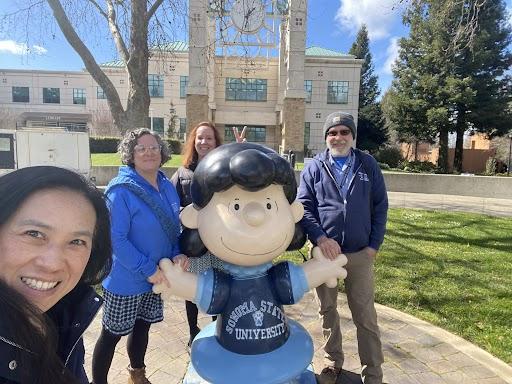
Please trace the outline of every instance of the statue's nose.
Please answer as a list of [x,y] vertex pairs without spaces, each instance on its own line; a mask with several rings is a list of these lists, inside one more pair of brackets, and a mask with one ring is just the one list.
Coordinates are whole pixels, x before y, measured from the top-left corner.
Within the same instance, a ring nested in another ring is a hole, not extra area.
[[258,226],[262,224],[265,219],[265,211],[261,204],[254,202],[249,202],[243,209],[243,216],[247,223],[252,226]]

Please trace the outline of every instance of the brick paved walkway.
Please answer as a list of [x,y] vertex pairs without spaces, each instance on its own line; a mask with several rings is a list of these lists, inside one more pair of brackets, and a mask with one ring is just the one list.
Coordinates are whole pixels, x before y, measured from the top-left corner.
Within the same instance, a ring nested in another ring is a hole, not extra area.
[[[383,306],[378,305],[377,310],[381,329],[385,361],[383,368],[385,382],[392,384],[433,384],[442,383],[465,384],[512,384],[512,367],[497,359],[477,347],[458,337],[411,316]],[[190,359],[185,347],[189,337],[183,301],[175,299],[166,304],[165,321],[152,327],[146,361],[148,373],[152,384],[171,384],[180,383]],[[300,303],[286,308],[288,315],[297,320],[308,329],[314,340],[315,352],[313,364],[317,373],[322,367],[322,336],[317,314],[317,306],[312,293],[308,293]],[[355,331],[344,296],[340,294],[339,303],[344,340],[345,364],[346,373],[339,383],[361,383],[357,375],[360,371]],[[128,360],[125,347],[126,338],[122,339],[117,348],[109,378],[109,384],[126,384]],[[86,351],[86,368],[90,376],[91,355],[95,342],[101,328],[99,315],[84,336]],[[210,321],[210,317],[204,315],[199,321],[204,325]]]

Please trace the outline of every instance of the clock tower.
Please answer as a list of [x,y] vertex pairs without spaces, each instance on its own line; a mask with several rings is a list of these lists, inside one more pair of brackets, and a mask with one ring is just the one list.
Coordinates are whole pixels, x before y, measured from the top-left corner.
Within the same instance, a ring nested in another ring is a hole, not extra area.
[[288,11],[286,17],[281,26],[280,57],[280,79],[282,103],[281,120],[282,129],[281,132],[281,143],[280,147],[283,153],[287,153],[292,149],[298,159],[303,160],[304,154],[305,97],[304,86],[304,75],[306,28],[307,8],[307,0],[288,0]]

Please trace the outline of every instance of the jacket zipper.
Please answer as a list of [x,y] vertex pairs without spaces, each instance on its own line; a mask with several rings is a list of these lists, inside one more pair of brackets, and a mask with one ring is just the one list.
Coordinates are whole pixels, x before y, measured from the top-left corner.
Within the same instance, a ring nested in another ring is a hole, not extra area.
[[[342,192],[341,188],[338,184],[328,165],[327,165],[325,161],[321,161],[322,165],[333,182],[337,188],[340,195],[343,200],[344,207],[343,214],[343,223],[342,238],[341,245],[344,245],[345,233],[346,215],[346,211],[347,201]],[[358,167],[353,173],[352,178],[350,181],[348,190],[351,196],[354,186],[354,181],[358,171],[361,167],[360,163]]]
[[[80,340],[82,338],[88,327],[88,326],[83,329],[83,330],[80,335],[76,340],[69,352],[65,362],[64,365],[66,367],[73,352],[76,346]],[[98,313],[101,307],[101,303],[90,317],[91,318],[87,319],[87,324],[90,324],[94,318]],[[97,297],[96,294],[93,298],[93,300]]]

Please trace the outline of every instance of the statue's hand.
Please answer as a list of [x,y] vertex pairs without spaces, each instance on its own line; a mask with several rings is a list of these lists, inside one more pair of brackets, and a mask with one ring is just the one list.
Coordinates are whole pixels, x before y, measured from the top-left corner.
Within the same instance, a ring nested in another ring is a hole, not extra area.
[[318,263],[321,270],[324,275],[324,281],[328,288],[332,288],[337,287],[337,278],[345,279],[347,275],[347,272],[345,268],[342,268],[347,264],[347,259],[344,254],[340,254],[333,260],[326,258],[319,247],[314,247],[312,251],[313,260],[314,260]]
[[164,280],[159,281],[153,285],[152,289],[155,294],[161,294],[165,297],[171,296],[171,290],[172,290],[170,282],[175,280],[174,276],[177,271],[177,269],[181,269],[180,265],[173,263],[169,258],[163,258],[159,263],[159,269],[164,276]]

